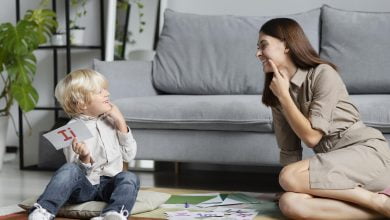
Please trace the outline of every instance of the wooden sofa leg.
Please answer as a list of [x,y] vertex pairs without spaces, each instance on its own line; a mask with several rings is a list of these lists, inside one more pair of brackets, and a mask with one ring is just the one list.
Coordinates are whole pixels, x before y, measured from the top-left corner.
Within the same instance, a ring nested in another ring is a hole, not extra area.
[[180,162],[174,162],[174,169],[175,175],[179,175],[180,169]]
[[127,162],[123,162],[123,171],[128,171],[129,164]]

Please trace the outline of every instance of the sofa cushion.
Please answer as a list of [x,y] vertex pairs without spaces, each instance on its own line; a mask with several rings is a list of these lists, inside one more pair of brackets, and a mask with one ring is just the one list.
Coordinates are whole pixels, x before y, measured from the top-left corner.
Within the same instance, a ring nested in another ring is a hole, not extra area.
[[261,96],[257,95],[225,95],[211,96],[158,95],[160,96],[140,97],[132,97],[115,100],[114,103],[121,109],[124,116],[131,128],[158,129],[180,129],[203,130],[238,131],[247,131],[270,132],[272,131],[271,113],[270,109],[261,104]]
[[124,61],[116,61],[112,62],[102,61],[95,59],[93,65],[95,70],[101,73],[107,78],[109,85],[116,85],[109,88],[110,90],[110,97],[114,99],[126,97],[141,96],[146,96],[157,95],[157,92],[154,88],[152,82],[152,62],[144,61],[132,61],[128,60]]
[[351,95],[351,100],[357,107],[361,115],[363,122],[368,126],[373,127],[378,129],[384,133],[390,133],[390,95]]
[[389,40],[390,34],[390,13],[377,12],[373,13],[369,12],[357,12],[340,10],[324,6],[322,10],[322,20],[321,57],[330,61],[337,65],[342,76],[350,93],[360,94],[375,93],[390,93],[390,64],[389,60],[390,54],[390,44]]
[[[90,201],[86,202],[77,204],[67,204],[61,207],[57,214],[59,216],[68,218],[85,219],[89,219],[93,217],[99,216],[107,203],[100,201]],[[131,211],[131,215],[132,215],[149,211],[154,210],[169,199],[171,195],[166,193],[150,191],[146,190],[140,190],[137,196],[136,201]],[[30,210],[36,202],[39,197],[35,196],[25,200],[18,204],[18,206],[26,210]]]
[[[258,38],[258,32],[263,23],[273,17],[248,17],[223,15],[215,16],[180,13],[167,9],[165,13],[164,26],[157,47],[153,71],[153,80],[155,87],[163,92],[173,94],[204,94],[208,95],[225,94],[261,94],[263,86],[263,77],[262,66],[255,56]],[[286,16],[297,20],[302,26],[314,48],[319,49],[319,28],[320,8],[303,13]]]

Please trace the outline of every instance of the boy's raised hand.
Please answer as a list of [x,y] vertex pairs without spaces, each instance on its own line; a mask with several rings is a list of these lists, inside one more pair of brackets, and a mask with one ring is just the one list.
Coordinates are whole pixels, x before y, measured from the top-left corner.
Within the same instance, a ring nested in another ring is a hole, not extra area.
[[123,133],[127,133],[128,131],[127,125],[125,120],[122,114],[117,106],[111,103],[112,108],[106,114],[110,116],[115,122],[115,124],[118,130]]

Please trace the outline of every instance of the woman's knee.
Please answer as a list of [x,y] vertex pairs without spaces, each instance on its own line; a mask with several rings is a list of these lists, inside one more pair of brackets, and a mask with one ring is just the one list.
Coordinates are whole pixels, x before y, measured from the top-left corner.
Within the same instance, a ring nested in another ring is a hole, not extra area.
[[286,217],[294,219],[306,219],[309,217],[307,207],[305,207],[305,200],[309,198],[310,197],[309,195],[291,192],[285,192],[281,197],[279,201],[279,207],[281,211]]
[[303,177],[304,177],[303,172],[299,167],[292,164],[287,166],[283,168],[279,175],[279,183],[284,190],[290,192],[304,192],[302,191],[307,183],[303,182],[306,181]]

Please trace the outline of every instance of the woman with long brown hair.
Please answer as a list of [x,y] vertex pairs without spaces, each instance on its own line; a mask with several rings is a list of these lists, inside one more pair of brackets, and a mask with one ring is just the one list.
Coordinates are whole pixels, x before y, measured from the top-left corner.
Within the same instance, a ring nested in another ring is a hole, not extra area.
[[[263,65],[263,70],[265,74],[265,82],[262,100],[264,104],[272,108],[273,120],[276,138],[280,151],[280,162],[284,166],[279,177],[280,186],[286,191],[279,200],[279,206],[281,210],[287,217],[301,219],[368,219],[383,216],[390,217],[390,200],[388,196],[380,192],[390,185],[390,152],[388,144],[381,132],[375,129],[365,126],[361,120],[358,110],[351,102],[346,87],[333,64],[321,59],[310,44],[302,29],[296,21],[286,18],[277,18],[268,21],[260,28],[257,55]],[[316,154],[310,158],[302,160],[302,152],[301,141],[308,147],[313,149]]]

